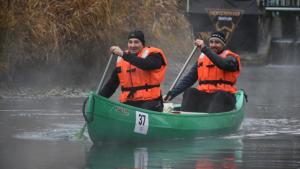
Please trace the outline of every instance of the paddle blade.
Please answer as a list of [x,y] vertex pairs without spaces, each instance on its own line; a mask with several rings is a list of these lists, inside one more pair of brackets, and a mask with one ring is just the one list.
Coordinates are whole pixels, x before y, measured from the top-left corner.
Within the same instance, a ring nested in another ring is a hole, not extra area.
[[77,140],[82,140],[83,136],[84,133],[87,125],[87,123],[85,123],[83,127],[77,132],[75,133],[74,138]]

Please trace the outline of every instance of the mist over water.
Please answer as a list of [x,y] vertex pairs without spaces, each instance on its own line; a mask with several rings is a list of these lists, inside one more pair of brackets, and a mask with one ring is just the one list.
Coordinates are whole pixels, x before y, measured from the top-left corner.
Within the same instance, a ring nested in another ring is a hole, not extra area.
[[[81,108],[84,97],[24,97],[4,98],[0,99],[0,125],[1,129],[0,142],[0,160],[1,168],[27,169],[32,168],[42,168],[46,169],[61,168],[104,168],[131,168],[145,166],[149,168],[195,168],[202,165],[213,165],[220,168],[225,165],[235,168],[299,168],[300,154],[300,115],[300,93],[299,89],[300,80],[297,75],[300,70],[300,66],[278,65],[269,65],[267,66],[247,66],[243,68],[238,86],[246,91],[249,101],[246,105],[246,116],[239,131],[225,136],[196,138],[192,140],[176,140],[165,142],[93,146],[86,132],[83,141],[74,140],[74,134],[82,127],[84,122],[81,112]],[[179,71],[171,62],[175,70],[169,74],[168,81],[163,85],[164,89],[168,89]],[[179,95],[178,102],[182,99]],[[116,94],[113,99],[117,99]]]

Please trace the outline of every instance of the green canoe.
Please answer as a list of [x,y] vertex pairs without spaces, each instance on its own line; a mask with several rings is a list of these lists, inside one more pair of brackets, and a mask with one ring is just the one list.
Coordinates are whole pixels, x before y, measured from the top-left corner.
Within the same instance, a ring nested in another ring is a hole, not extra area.
[[238,130],[241,124],[244,116],[244,92],[241,90],[236,93],[236,109],[232,111],[219,113],[179,112],[180,111],[168,112],[157,112],[134,107],[110,100],[91,92],[83,108],[83,114],[87,124],[89,136],[94,143],[105,142],[129,142],[146,141],[166,139],[183,138],[191,138],[195,137],[213,135],[229,133]]

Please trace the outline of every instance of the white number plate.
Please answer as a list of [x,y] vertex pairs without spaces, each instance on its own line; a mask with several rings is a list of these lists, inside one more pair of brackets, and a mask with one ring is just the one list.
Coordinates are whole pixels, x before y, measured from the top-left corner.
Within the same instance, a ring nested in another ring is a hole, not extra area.
[[148,130],[149,122],[149,118],[147,113],[143,113],[143,112],[136,111],[136,120],[134,132],[146,135]]

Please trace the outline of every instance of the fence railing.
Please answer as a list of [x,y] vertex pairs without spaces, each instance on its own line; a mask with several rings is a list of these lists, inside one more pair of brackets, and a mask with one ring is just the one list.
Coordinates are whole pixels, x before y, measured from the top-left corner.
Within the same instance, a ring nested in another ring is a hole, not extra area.
[[300,11],[300,0],[261,0],[260,3],[260,4],[265,10],[276,11]]
[[263,0],[263,6],[266,7],[287,7],[298,8],[296,7],[300,8],[300,0]]

